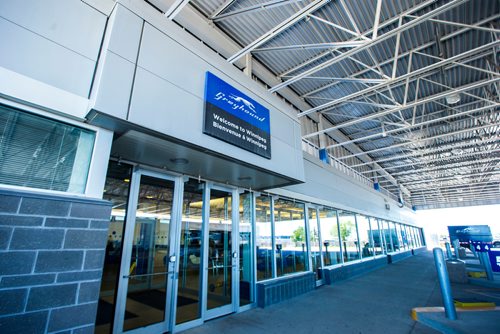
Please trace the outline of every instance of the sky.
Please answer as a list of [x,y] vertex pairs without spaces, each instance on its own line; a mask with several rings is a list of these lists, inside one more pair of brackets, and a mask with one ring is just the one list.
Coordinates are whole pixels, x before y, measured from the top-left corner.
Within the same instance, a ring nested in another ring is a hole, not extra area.
[[500,205],[490,205],[486,206],[480,206],[456,208],[428,210],[417,210],[417,219],[418,225],[423,227],[428,247],[436,246],[440,235],[448,236],[447,226],[488,225],[490,227],[494,240],[500,240]]

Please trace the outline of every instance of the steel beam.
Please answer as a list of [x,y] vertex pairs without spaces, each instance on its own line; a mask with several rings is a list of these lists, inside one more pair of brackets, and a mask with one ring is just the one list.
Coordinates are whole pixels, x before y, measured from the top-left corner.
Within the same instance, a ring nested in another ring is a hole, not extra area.
[[[367,165],[369,165],[374,162],[378,163],[405,159],[418,157],[419,158],[427,157],[432,154],[437,154],[440,152],[447,150],[451,150],[453,147],[449,143],[443,147],[439,147],[435,148],[431,151],[426,152],[424,153],[419,151],[410,154],[397,156],[393,156],[386,158],[374,160],[371,162],[363,163],[354,165],[350,165],[351,168],[355,168]],[[471,155],[488,154],[492,152],[499,152],[500,150],[496,148],[494,149],[489,149],[486,151],[480,151],[472,153],[461,155],[462,157]],[[491,142],[496,143],[494,139],[489,139],[487,140],[483,140],[483,144],[487,144]],[[398,168],[397,166],[389,166],[383,168],[391,169]],[[439,158],[445,160],[452,158],[456,158],[451,156],[447,158]],[[469,145],[473,146],[476,143],[472,142]],[[431,162],[435,159],[426,162]],[[374,168],[373,171],[377,171]],[[414,163],[417,164],[417,162]]]
[[400,82],[412,77],[420,76],[432,70],[437,69],[454,62],[482,52],[500,44],[500,39],[486,44],[446,59],[440,61],[431,65],[416,70],[393,79],[387,80],[386,82],[340,98],[333,101],[310,109],[299,113],[298,117],[302,117],[318,111],[327,109],[339,104],[353,99],[363,95],[376,89],[382,88],[386,86]]
[[[445,121],[451,119],[469,115],[486,110],[492,108],[496,107],[500,107],[500,103],[493,104],[470,110],[459,112],[455,114],[451,114],[446,116],[433,119],[414,124],[415,125],[401,125],[404,127],[400,128],[391,130],[386,130],[386,135],[390,135],[392,134],[401,132],[405,130],[408,130],[435,123]],[[378,133],[373,134],[357,138],[355,138],[345,142],[329,145],[324,148],[328,149],[343,146],[348,144],[375,138],[382,137],[382,133],[378,132]],[[437,113],[442,113],[443,110],[441,110]],[[472,103],[477,103],[476,101]]]
[[[228,18],[233,18],[238,15],[245,14],[252,12],[263,10],[276,7],[304,1],[305,0],[274,0],[247,7],[235,10],[228,13],[222,14],[219,10],[215,13],[211,15],[210,19],[214,21],[214,22],[218,22]],[[227,9],[229,6],[222,6],[223,10]],[[230,5],[235,1],[229,1]]]
[[367,49],[394,36],[399,32],[407,30],[423,22],[428,19],[438,15],[457,6],[458,6],[467,1],[468,0],[453,0],[419,17],[412,21],[407,23],[380,36],[376,39],[367,41],[357,48],[352,49],[333,59],[325,62],[306,71],[270,89],[269,92],[275,92],[303,78],[332,65],[353,55],[359,52]]
[[[350,126],[369,120],[387,115],[402,110],[412,108],[415,106],[421,105],[425,103],[431,102],[438,99],[443,99],[451,93],[447,91],[445,92],[439,93],[407,104],[403,106],[399,106],[394,108],[373,113],[353,120],[340,123],[329,128],[314,132],[303,136],[304,140],[305,139],[321,134],[326,133],[332,130]],[[500,78],[493,78],[484,80],[456,88],[454,90],[455,93],[460,93],[468,90],[475,89],[488,84],[495,82],[500,81]],[[372,88],[379,86],[378,85]]]
[[307,6],[302,9],[263,35],[258,38],[238,52],[227,59],[228,62],[233,63],[241,57],[259,46],[267,42],[276,36],[295,24],[309,14],[317,10],[329,2],[331,0],[315,0]]
[[165,13],[164,15],[170,20],[173,20],[178,13],[189,3],[189,0],[176,0],[168,9]]

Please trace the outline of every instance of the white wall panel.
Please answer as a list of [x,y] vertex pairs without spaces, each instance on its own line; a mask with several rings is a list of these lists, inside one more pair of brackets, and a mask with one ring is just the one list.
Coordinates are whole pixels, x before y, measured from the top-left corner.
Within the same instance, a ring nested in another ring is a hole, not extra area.
[[[106,16],[79,0],[0,0],[0,16],[38,35],[75,52],[91,60],[97,60],[99,49],[106,20]],[[2,30],[2,36],[5,37],[5,35]]]
[[114,52],[107,50],[103,56],[103,60],[106,65],[102,67],[102,71],[99,71],[99,77],[95,84],[100,93],[95,96],[96,99],[93,103],[93,107],[98,110],[105,110],[107,114],[120,118],[126,119],[128,111],[130,97],[135,68],[135,64],[117,55]]
[[139,45],[142,32],[143,20],[139,17],[124,7],[122,6],[118,6],[113,14],[114,18],[112,25],[110,26],[111,32],[111,36],[107,49],[124,58],[132,63],[136,63]]
[[56,87],[87,98],[92,79],[95,63],[91,60],[43,37],[4,19],[0,18],[0,29],[2,36],[2,52],[0,52],[0,66]]
[[203,113],[203,103],[201,99],[191,94],[156,75],[141,68],[137,68],[130,108],[129,121],[168,135],[192,142],[197,142],[195,134],[201,133],[202,129]]
[[173,83],[186,91],[188,91],[199,98],[203,98],[204,90],[205,71],[211,67],[197,55],[194,54],[146,22],[144,29],[138,62],[138,66],[143,68],[160,77]]

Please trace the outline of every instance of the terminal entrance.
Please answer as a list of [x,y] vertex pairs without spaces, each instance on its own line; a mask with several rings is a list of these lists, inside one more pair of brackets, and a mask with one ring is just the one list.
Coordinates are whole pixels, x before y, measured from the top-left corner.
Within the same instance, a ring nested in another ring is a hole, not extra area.
[[207,320],[237,311],[239,307],[252,303],[254,286],[252,259],[251,214],[253,194],[239,193],[238,189],[218,186],[212,183],[180,176],[173,176],[144,169],[110,162],[104,198],[113,202],[113,206],[96,322],[96,333],[155,333],[172,331],[174,327],[187,328]]
[[113,332],[118,333],[123,331],[133,333],[147,329],[151,332],[162,332],[169,329],[172,311],[173,283],[175,276],[176,256],[175,248],[176,242],[175,234],[176,208],[179,204],[175,198],[176,188],[182,187],[181,180],[163,175],[141,170],[137,170],[132,177],[129,202],[123,241],[124,245],[119,278],[115,317],[114,321]]

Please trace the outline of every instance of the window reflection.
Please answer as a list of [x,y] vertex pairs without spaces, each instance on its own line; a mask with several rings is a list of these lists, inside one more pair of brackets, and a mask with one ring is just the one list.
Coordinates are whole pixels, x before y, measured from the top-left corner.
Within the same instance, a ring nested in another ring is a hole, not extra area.
[[131,175],[131,166],[110,161],[104,191],[103,199],[111,202],[112,206],[111,219],[108,232],[108,238],[105,253],[104,264],[100,290],[96,322],[95,333],[110,333],[114,316],[116,296],[116,292],[122,252],[122,242],[129,190]]
[[240,306],[250,304],[253,300],[253,267],[252,254],[253,250],[252,239],[252,228],[251,224],[252,220],[252,204],[253,194],[246,192],[240,195],[239,203],[240,207],[239,210],[240,216],[239,223],[240,245],[239,243],[240,266],[241,269],[240,274]]
[[370,257],[374,255],[374,243],[371,230],[370,231],[370,226],[369,222],[368,217],[361,215],[357,215],[357,222],[359,237],[359,243],[361,248],[361,252],[362,258]]
[[336,211],[332,209],[328,208],[324,208],[320,210],[320,229],[323,247],[323,254],[324,262],[325,266],[341,263],[341,255],[339,233]]
[[256,213],[255,222],[256,228],[255,232],[256,236],[257,268],[257,280],[262,280],[272,278],[272,239],[271,216],[271,198],[267,196],[258,196],[256,199]]
[[202,238],[202,232],[203,188],[197,180],[190,179],[184,185],[184,191],[182,213],[179,270],[176,322],[177,324],[196,319],[200,317],[201,252]]
[[355,217],[353,213],[343,211],[339,211],[339,215],[340,233],[342,244],[344,256],[344,262],[354,261],[360,258],[359,251],[359,246],[357,233],[356,228],[356,222]]
[[276,257],[277,275],[282,276],[288,274],[307,270],[306,265],[306,238],[305,227],[304,204],[300,203],[296,203],[289,200],[281,199],[277,199],[274,203],[275,237],[276,245]]

